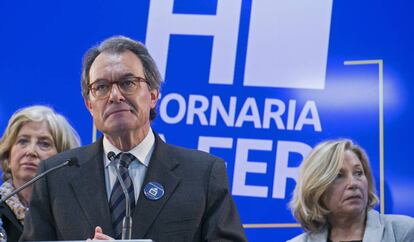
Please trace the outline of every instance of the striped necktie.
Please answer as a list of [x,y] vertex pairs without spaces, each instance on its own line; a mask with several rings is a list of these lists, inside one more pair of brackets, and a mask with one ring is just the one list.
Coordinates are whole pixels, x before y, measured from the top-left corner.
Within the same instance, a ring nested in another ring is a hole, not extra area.
[[[126,199],[119,181],[118,178],[112,190],[110,199],[109,204],[111,214],[112,224],[115,234],[115,239],[120,239],[122,231],[122,223],[123,219],[126,215]],[[121,153],[116,156],[119,160],[119,171],[129,195],[130,199],[131,217],[135,204],[135,199],[133,182],[128,172],[128,167],[135,158],[132,154],[128,153]]]

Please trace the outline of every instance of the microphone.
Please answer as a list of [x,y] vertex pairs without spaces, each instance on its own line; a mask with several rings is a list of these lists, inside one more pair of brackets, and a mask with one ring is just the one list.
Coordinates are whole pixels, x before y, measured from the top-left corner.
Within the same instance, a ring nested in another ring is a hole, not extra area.
[[[130,207],[130,198],[124,182],[119,171],[118,167],[114,164],[114,167],[116,172],[117,178],[121,186],[121,187],[126,199],[126,211],[125,216],[122,223],[122,240],[131,240],[132,232],[132,221]],[[116,154],[112,151],[110,151],[107,155],[107,157],[111,162],[115,160]]]
[[49,173],[59,169],[66,166],[79,166],[78,161],[79,160],[75,157],[74,157],[67,159],[65,162],[59,165],[49,169],[36,176],[29,181],[24,184],[18,188],[8,194],[1,199],[0,202],[1,203],[5,202],[8,199],[22,190],[31,185],[35,182]]

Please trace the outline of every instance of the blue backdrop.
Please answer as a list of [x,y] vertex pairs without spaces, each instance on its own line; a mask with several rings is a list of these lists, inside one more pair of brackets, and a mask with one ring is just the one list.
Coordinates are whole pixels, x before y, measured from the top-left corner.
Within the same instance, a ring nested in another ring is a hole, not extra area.
[[[411,160],[411,124],[413,120],[413,83],[414,73],[411,62],[413,54],[412,36],[413,6],[409,1],[362,1],[304,0],[284,1],[218,0],[62,1],[0,1],[0,79],[1,83],[0,108],[0,130],[4,130],[8,119],[16,109],[33,104],[48,104],[66,116],[82,136],[83,145],[92,141],[92,120],[83,103],[80,87],[81,57],[87,49],[105,38],[115,35],[125,35],[145,43],[155,59],[165,80],[159,105],[159,115],[152,127],[170,143],[207,151],[224,158],[227,162],[230,186],[245,226],[249,241],[284,241],[301,232],[287,207],[297,176],[297,168],[303,158],[315,144],[325,139],[342,137],[353,139],[367,150],[377,182],[378,194],[382,196],[385,213],[399,213],[414,216],[414,203],[409,195],[414,182]],[[380,179],[380,163],[385,167],[385,180]],[[384,194],[380,194],[382,183],[384,187]]]

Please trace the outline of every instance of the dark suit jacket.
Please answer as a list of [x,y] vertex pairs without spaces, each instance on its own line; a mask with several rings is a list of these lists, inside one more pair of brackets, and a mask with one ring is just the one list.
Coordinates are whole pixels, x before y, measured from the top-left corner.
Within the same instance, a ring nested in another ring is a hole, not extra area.
[[[198,241],[247,241],[243,231],[235,204],[229,191],[225,165],[223,160],[203,152],[185,149],[166,144],[156,134],[155,148],[144,180],[143,187],[149,182],[154,181],[164,185],[165,194],[160,200],[154,201],[147,199],[141,190],[133,215],[132,239],[148,238],[160,242],[167,241],[171,242]],[[94,226],[101,226],[106,234],[114,237],[105,186],[103,160],[102,138],[91,145],[61,153],[41,163],[38,172],[42,172],[72,157],[78,157],[80,167],[66,167],[48,175],[37,182],[34,186],[29,212],[26,216],[22,240],[81,240],[94,237]]]
[[17,219],[15,215],[8,205],[4,203],[0,203],[0,215],[3,222],[3,227],[7,233],[8,241],[18,241],[18,240],[22,233],[23,229],[23,227]]

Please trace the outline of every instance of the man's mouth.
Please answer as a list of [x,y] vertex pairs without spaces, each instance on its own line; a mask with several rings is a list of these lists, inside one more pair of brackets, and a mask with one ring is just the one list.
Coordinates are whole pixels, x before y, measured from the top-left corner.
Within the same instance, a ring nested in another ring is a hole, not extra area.
[[130,112],[130,109],[120,109],[118,110],[114,110],[109,112],[104,116],[108,117],[115,114],[125,112]]

